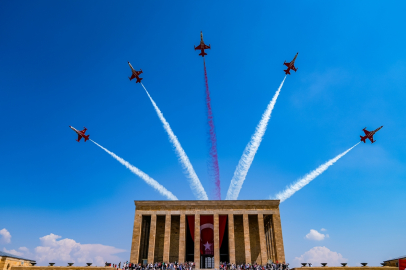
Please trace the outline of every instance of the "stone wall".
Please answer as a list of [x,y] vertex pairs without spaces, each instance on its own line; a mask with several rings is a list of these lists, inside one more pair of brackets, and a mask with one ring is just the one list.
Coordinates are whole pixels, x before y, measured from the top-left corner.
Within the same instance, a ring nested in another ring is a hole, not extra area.
[[236,264],[244,264],[245,262],[245,243],[244,239],[243,220],[243,215],[234,215],[234,226],[235,252],[235,256]]
[[256,215],[248,215],[249,221],[250,244],[251,252],[251,262],[249,263],[254,263],[256,262],[260,264],[261,264],[260,248],[259,231],[258,220],[258,216]]
[[21,266],[31,266],[31,262],[26,260],[19,259],[8,257],[0,257],[0,270],[9,270],[14,267]]
[[171,262],[178,261],[179,259],[179,244],[180,224],[180,216],[176,215],[172,215],[171,220],[171,225],[170,242],[169,261]]
[[139,257],[139,261],[142,262],[142,261],[147,259],[148,257],[148,250],[149,240],[151,220],[151,216],[142,216],[141,234],[140,237]]
[[383,262],[384,264],[384,266],[398,267],[398,263],[399,259],[405,260],[406,258],[406,257],[401,257],[396,259],[390,260],[388,260]]
[[157,216],[156,229],[156,236],[154,258],[154,262],[161,262],[163,261],[164,243],[165,223],[165,216],[161,216],[159,215]]

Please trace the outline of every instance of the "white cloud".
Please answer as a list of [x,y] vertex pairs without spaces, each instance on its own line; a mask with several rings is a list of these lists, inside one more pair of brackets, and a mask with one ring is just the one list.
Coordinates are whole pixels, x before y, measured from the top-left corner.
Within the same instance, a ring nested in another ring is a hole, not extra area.
[[52,262],[66,263],[71,262],[76,264],[83,265],[86,263],[93,263],[93,265],[104,266],[104,262],[117,262],[122,260],[114,254],[124,252],[125,250],[116,248],[111,246],[107,246],[100,244],[81,244],[72,239],[67,238],[59,240],[56,240],[63,237],[51,233],[50,234],[40,238],[41,244],[42,245],[35,248],[36,259],[39,263],[43,262],[47,263]]
[[329,237],[329,236],[327,233],[326,235],[318,232],[317,230],[311,229],[309,233],[307,234],[305,238],[309,239],[310,240],[320,241],[324,240],[324,239]]
[[24,253],[24,257],[23,255],[24,258],[32,259],[34,258],[34,254],[30,252],[30,250],[26,247],[19,247],[18,250]]
[[11,235],[8,230],[4,228],[5,229],[0,230],[0,242],[5,243],[7,244],[11,242]]
[[3,248],[3,251],[7,253],[12,254],[16,256],[21,256],[24,254],[21,252],[19,252],[13,249],[14,250],[8,250],[5,248]]
[[330,250],[327,247],[323,246],[318,246],[311,249],[303,254],[299,257],[295,257],[294,261],[295,265],[300,265],[300,263],[311,263],[315,266],[317,266],[321,264],[322,263],[327,263],[329,267],[330,266],[339,266],[340,264],[348,261],[348,259],[344,258],[341,254]]
[[319,231],[327,231],[327,229],[323,228]]

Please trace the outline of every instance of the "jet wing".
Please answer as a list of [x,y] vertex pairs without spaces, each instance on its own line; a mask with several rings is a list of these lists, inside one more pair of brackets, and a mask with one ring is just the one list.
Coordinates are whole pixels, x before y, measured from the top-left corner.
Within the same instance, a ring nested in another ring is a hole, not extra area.
[[297,69],[294,65],[290,68],[293,69],[296,73]]
[[366,136],[367,135],[370,133],[370,132],[365,129],[363,129],[363,130]]
[[373,136],[367,138],[371,141],[372,144],[374,142],[373,137]]
[[81,140],[82,136],[80,135],[78,135],[78,137],[77,141],[79,142]]
[[201,50],[201,45],[199,44],[196,48],[195,46],[195,50]]
[[142,72],[143,71],[135,71],[136,75],[140,75]]
[[284,66],[285,64],[288,68],[290,64],[290,63],[291,62],[287,63],[285,61]]
[[133,73],[129,79],[131,80],[135,78],[135,75]]
[[210,46],[204,44],[204,49],[210,49]]

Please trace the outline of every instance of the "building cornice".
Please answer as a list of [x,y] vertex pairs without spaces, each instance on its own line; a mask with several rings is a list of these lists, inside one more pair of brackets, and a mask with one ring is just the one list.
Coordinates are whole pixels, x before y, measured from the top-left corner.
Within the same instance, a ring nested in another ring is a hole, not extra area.
[[220,209],[231,209],[238,210],[236,209],[267,210],[272,210],[279,209],[280,200],[212,200],[199,200],[177,201],[166,201],[134,201],[137,210],[197,210]]

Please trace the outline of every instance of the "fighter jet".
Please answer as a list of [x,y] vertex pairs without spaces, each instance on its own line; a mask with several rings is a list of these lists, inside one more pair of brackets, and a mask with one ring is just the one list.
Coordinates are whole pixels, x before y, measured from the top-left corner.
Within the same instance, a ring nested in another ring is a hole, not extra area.
[[371,142],[372,143],[377,142],[373,140],[373,137],[376,132],[380,130],[383,126],[380,127],[376,129],[377,130],[371,131],[372,132],[366,130],[366,126],[363,130],[366,136],[360,136],[361,138],[361,142],[362,140],[365,144],[366,143],[365,139],[369,139]]
[[89,135],[85,135],[85,133],[87,130],[86,126],[82,131],[79,131],[74,128],[75,127],[69,126],[71,129],[75,131],[78,135],[78,139],[77,140],[75,140],[79,142],[83,136],[84,140],[85,138],[85,143],[88,139],[89,141]]
[[203,40],[203,35],[201,31],[201,37],[200,46],[199,44],[196,48],[196,46],[194,46],[195,50],[201,50],[201,53],[198,55],[202,55],[200,56],[205,57],[203,56],[208,54],[203,51],[206,49],[211,49],[210,44],[208,46],[206,45],[205,44]]
[[134,69],[130,63],[129,61],[128,63],[132,71],[132,74],[130,78],[129,76],[130,81],[135,78],[137,79],[136,82],[137,83],[141,83],[141,80],[144,78],[140,78],[139,75],[144,72],[142,70],[141,68],[140,71],[138,71],[134,70]]
[[294,70],[296,73],[297,69],[294,65],[294,63],[298,55],[298,53],[297,53],[292,61],[288,63],[287,64],[285,60],[284,65],[286,65],[288,67],[285,71],[284,69],[285,73],[286,74],[290,74],[290,69]]

